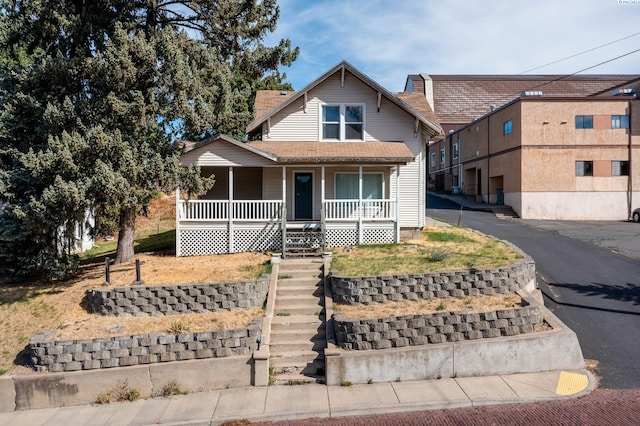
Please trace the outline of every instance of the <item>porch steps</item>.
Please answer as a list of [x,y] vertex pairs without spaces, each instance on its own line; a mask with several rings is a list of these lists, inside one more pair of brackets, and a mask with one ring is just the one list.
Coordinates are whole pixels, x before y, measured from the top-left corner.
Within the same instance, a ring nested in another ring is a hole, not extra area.
[[316,258],[287,258],[282,260],[279,267],[274,315],[271,326],[270,343],[270,365],[275,371],[275,384],[295,384],[322,381],[324,374],[324,349],[326,345],[326,338],[323,301],[324,295],[322,261]]
[[518,214],[513,209],[511,206],[503,205],[499,206],[497,206],[491,207],[491,210],[497,218],[519,218]]

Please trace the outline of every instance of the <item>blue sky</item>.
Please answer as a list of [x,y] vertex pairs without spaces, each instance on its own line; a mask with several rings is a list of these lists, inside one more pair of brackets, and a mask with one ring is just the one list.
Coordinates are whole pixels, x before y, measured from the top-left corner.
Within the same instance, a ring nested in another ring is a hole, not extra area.
[[[517,74],[626,37],[626,39],[558,63],[529,72],[541,74],[570,74],[640,48],[640,0],[482,0],[278,0],[281,14],[277,29],[264,41],[271,45],[281,38],[288,38],[302,51],[293,66],[283,69],[295,89],[300,89],[344,59],[389,90],[402,91],[407,75],[419,73],[442,74]],[[640,73],[640,51],[592,69],[585,73]]]

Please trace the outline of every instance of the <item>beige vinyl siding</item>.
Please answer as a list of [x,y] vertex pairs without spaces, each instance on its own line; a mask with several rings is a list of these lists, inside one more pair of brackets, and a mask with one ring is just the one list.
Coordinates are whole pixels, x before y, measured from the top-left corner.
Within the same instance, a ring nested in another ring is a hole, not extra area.
[[365,104],[365,139],[371,141],[402,141],[407,131],[411,132],[410,137],[413,138],[413,132],[414,118],[385,98],[382,99],[380,113],[377,109],[377,92],[346,72],[344,88],[340,83],[340,72],[326,80],[322,85],[311,90],[308,94],[306,112],[303,109],[304,96],[297,99],[290,105],[271,118],[271,130],[268,138],[265,131],[263,140],[286,141],[316,141],[321,140],[320,127],[320,118],[321,104]]
[[270,160],[236,146],[225,141],[217,141],[193,150],[184,154],[180,158],[180,165],[185,166],[191,165],[198,166],[243,166],[252,167],[273,164]]

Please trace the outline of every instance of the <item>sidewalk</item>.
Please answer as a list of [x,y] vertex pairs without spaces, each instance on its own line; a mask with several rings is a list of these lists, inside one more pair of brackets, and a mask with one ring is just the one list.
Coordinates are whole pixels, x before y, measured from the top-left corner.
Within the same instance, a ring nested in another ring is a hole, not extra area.
[[286,420],[316,417],[322,418],[490,405],[545,401],[574,398],[588,394],[596,387],[596,380],[587,370],[576,371],[559,371],[479,377],[453,378],[406,382],[380,383],[346,386],[329,386],[314,384],[290,386],[252,387],[217,390],[167,398],[160,398],[105,405],[90,405],[0,413],[0,424],[51,425],[147,425],[151,424],[174,425],[182,424],[197,425],[213,425],[232,420],[246,419],[251,421]]

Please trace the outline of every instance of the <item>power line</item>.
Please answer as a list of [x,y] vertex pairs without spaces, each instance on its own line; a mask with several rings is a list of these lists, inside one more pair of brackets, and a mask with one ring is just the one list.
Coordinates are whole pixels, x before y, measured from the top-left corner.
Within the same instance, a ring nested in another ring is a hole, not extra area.
[[[634,50],[618,56],[599,63],[569,74],[563,75],[559,77],[554,79],[529,88],[524,90],[528,91],[534,90],[549,84],[565,79],[583,72],[597,67],[630,55],[639,52],[640,48],[635,50]],[[474,105],[470,107],[449,113],[450,114],[456,114],[474,109],[485,105],[489,105],[495,102],[499,102],[506,99],[512,99],[518,95],[513,93],[513,95],[496,98],[489,101]]]
[[596,50],[616,43],[636,36],[640,35],[640,31],[636,33],[632,34],[624,37],[604,44],[596,47],[591,48],[586,50],[563,58],[558,60],[553,61],[549,63],[532,68],[519,73],[519,74],[523,74],[561,62]]

